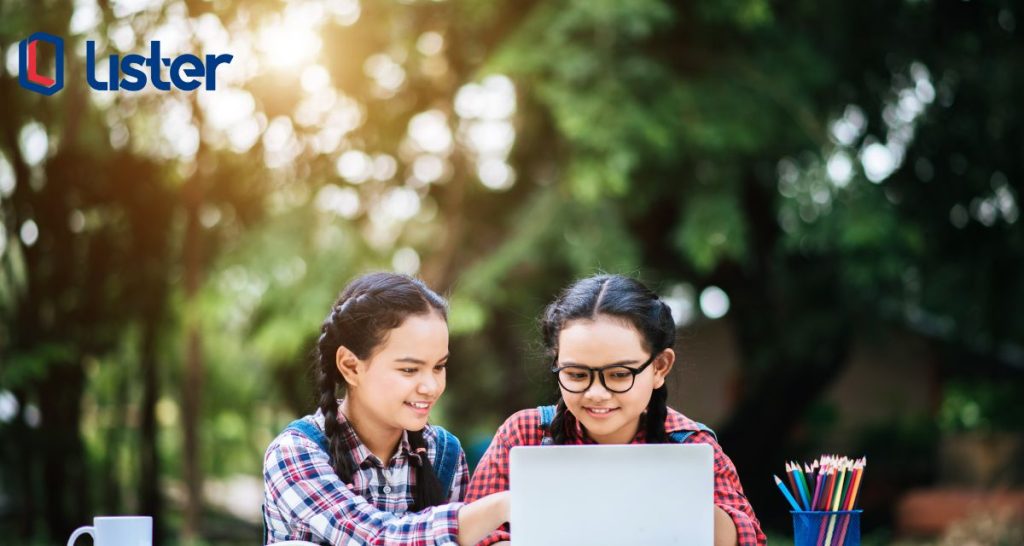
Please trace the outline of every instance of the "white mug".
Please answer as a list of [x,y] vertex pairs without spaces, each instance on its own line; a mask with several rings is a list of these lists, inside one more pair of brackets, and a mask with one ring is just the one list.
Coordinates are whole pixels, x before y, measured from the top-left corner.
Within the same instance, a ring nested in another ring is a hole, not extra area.
[[94,518],[92,526],[84,526],[75,530],[67,542],[67,546],[73,546],[77,538],[84,534],[92,535],[94,546],[152,546],[152,516],[105,516]]

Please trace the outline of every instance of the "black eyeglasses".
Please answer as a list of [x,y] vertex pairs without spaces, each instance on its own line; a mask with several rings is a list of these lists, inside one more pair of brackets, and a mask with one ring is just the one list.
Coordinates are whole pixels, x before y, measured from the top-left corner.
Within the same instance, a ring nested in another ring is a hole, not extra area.
[[624,365],[616,364],[595,368],[578,365],[558,366],[556,358],[551,367],[551,371],[556,375],[558,382],[562,388],[571,393],[584,393],[593,385],[595,375],[599,377],[602,385],[608,391],[620,394],[629,391],[634,385],[636,376],[643,372],[655,359],[661,352],[653,353],[650,358],[638,367],[634,368]]

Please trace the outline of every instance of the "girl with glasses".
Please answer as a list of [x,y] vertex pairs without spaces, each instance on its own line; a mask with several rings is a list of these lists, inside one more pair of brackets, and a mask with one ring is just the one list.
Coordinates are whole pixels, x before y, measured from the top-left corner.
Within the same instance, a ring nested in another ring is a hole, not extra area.
[[[447,303],[417,279],[391,273],[374,273],[357,278],[345,288],[322,324],[317,344],[318,411],[292,423],[271,443],[264,458],[264,543],[301,539],[322,544],[367,545],[371,544],[472,545],[509,518],[507,493],[484,496],[470,505],[463,502],[468,475],[465,456],[457,439],[439,426],[427,425],[428,413],[445,389],[448,352]],[[345,398],[338,400],[338,388],[345,389]]]
[[[547,307],[541,320],[541,331],[551,370],[559,385],[561,397],[557,405],[516,412],[501,426],[479,464],[470,483],[467,498],[471,501],[509,488],[509,451],[515,446],[554,444],[707,443],[714,448],[715,545],[763,546],[767,540],[743,491],[732,462],[722,451],[711,430],[668,407],[665,380],[675,361],[674,345],[676,330],[668,305],[639,281],[618,275],[598,275],[575,282]],[[490,544],[510,539],[507,526],[489,536],[481,544]]]

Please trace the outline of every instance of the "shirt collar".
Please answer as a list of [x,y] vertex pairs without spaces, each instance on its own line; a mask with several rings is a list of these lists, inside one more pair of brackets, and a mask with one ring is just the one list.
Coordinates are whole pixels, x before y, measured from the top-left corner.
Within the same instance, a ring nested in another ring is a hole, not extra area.
[[[374,465],[386,466],[387,462],[382,461],[366,447],[347,418],[341,411],[342,400],[338,400],[337,420],[340,426],[341,436],[344,448],[348,450],[354,464],[359,468]],[[398,449],[393,457],[398,462],[406,460],[411,452],[411,447],[408,437],[408,431],[403,431]],[[319,427],[325,430],[325,416],[320,408],[313,417]]]

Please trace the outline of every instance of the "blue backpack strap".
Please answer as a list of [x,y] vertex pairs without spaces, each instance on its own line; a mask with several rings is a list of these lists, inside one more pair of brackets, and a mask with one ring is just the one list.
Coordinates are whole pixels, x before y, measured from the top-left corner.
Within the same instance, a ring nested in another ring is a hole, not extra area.
[[547,405],[545,406],[539,406],[537,409],[539,410],[541,419],[540,423],[540,427],[545,429],[549,428],[554,419],[556,412],[556,405]]
[[540,421],[539,426],[546,431],[541,441],[541,445],[550,445],[553,443],[553,439],[550,433],[550,427],[554,419],[556,412],[556,405],[548,405],[546,406],[540,406],[537,408],[540,414]]
[[[697,431],[686,430],[682,431],[678,431],[669,433],[669,437],[676,443],[685,443],[687,439]],[[700,431],[707,432],[717,441],[717,436],[714,431],[702,423],[696,421],[696,424]]]
[[331,453],[328,440],[326,436],[322,430],[314,424],[304,419],[297,419],[285,427],[285,431],[292,430],[296,431],[314,442],[326,453],[331,457]]
[[430,425],[435,432],[435,458],[433,466],[442,488],[451,495],[452,489],[462,450],[461,444],[457,437],[439,425]]

